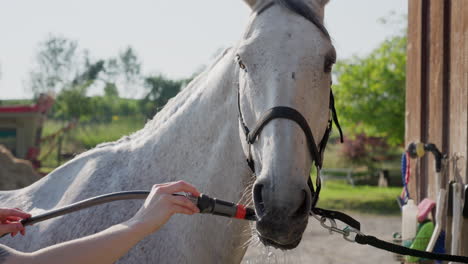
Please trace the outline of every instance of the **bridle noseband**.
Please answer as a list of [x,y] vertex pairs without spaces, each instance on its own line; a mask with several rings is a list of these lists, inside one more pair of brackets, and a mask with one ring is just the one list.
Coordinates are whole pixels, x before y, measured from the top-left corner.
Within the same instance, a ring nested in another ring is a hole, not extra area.
[[317,189],[315,190],[310,177],[308,181],[308,184],[313,196],[312,203],[312,207],[315,207],[318,200],[318,194],[321,188],[320,173],[323,163],[323,156],[332,128],[334,122],[339,130],[341,142],[343,142],[343,134],[337,117],[332,90],[330,88],[330,103],[329,108],[332,114],[322,139],[317,147],[315,140],[309,125],[303,115],[293,108],[285,106],[280,106],[272,107],[263,114],[257,122],[253,130],[249,129],[244,120],[240,104],[240,88],[238,85],[238,105],[239,119],[248,147],[248,154],[246,159],[247,163],[253,174],[255,174],[255,162],[251,153],[252,146],[256,141],[260,135],[264,127],[270,122],[275,119],[287,119],[296,122],[302,129],[306,137],[309,151],[318,173],[316,180],[316,185]]
[[302,129],[306,136],[308,148],[315,165],[318,169],[321,169],[323,164],[323,154],[331,132],[333,122],[335,123],[339,130],[341,142],[343,139],[342,131],[337,117],[332,90],[330,88],[330,103],[329,108],[332,113],[332,117],[329,119],[327,128],[317,148],[311,129],[303,115],[293,108],[285,106],[278,106],[268,109],[260,118],[257,122],[253,130],[249,129],[244,120],[240,104],[240,86],[238,89],[238,106],[239,118],[243,132],[244,132],[246,140],[249,146],[249,154],[247,158],[248,163],[253,172],[255,172],[255,166],[254,161],[251,155],[250,146],[255,143],[264,127],[271,121],[275,119],[288,119],[297,123]]

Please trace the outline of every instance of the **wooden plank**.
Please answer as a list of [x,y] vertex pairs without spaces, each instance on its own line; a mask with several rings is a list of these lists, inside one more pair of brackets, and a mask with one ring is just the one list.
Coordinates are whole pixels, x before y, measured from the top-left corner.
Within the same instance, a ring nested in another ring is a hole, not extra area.
[[[444,54],[444,0],[431,0],[429,11],[429,19],[428,46],[428,72],[427,76],[428,80],[429,101],[428,114],[426,117],[428,121],[428,134],[427,141],[436,144],[440,149],[443,145],[443,139],[444,99],[444,57],[451,54]],[[427,197],[436,200],[437,194],[435,187],[435,161],[432,156],[428,157],[427,170]],[[448,151],[441,148],[442,152]],[[419,187],[424,189],[424,186]]]
[[[407,145],[412,142],[417,142],[421,140],[421,132],[420,128],[421,120],[421,65],[422,52],[421,48],[422,28],[422,10],[423,0],[415,0],[411,1],[408,1],[408,33],[407,56],[407,62],[406,101],[405,140]],[[414,176],[420,174],[420,165],[414,162],[413,161],[411,168],[411,180],[409,184],[409,190],[412,197],[419,199],[418,195],[417,187],[419,184],[419,178]]]
[[[458,181],[466,183],[468,179],[466,167],[468,166],[468,116],[467,112],[468,108],[468,15],[468,1],[464,0],[452,0],[451,9],[451,84],[450,110],[451,112],[450,119],[450,140],[452,149],[451,154],[459,157],[453,177]],[[464,232],[461,243],[462,250],[462,254],[468,254],[468,238]],[[464,227],[460,232],[467,230],[468,221],[464,221]]]
[[[444,111],[443,124],[443,140],[442,149],[443,153],[449,154],[450,152],[449,136],[450,132],[450,77],[451,55],[451,41],[450,43],[451,35],[451,0],[446,0],[448,1],[444,1],[444,46],[443,45],[444,52],[443,87],[444,91],[443,104]],[[447,216],[444,220],[445,220],[445,227],[446,235],[445,244],[446,252],[451,252],[452,228],[452,222],[453,218],[451,216]],[[450,174],[444,173],[444,182],[449,182]],[[449,168],[444,168],[450,171],[450,162],[448,163]]]
[[[429,97],[429,78],[431,74],[430,72],[429,63],[431,55],[430,42],[431,16],[430,18],[431,1],[427,0],[423,0],[422,4],[421,27],[421,95],[420,130],[420,142],[428,143],[429,123],[430,118],[429,113],[430,106]],[[420,167],[418,176],[418,181],[417,196],[419,201],[427,197],[428,175],[429,170],[427,165],[431,155],[426,155],[420,159]]]
[[451,8],[451,63],[450,84],[451,88],[450,105],[450,134],[451,156],[455,156],[459,157],[455,170],[451,178],[459,181],[466,181],[466,172],[468,148],[468,134],[467,129],[468,115],[467,117],[468,102],[467,73],[468,71],[466,39],[467,29],[467,19],[466,14],[468,1],[463,0],[453,0]]
[[[407,78],[406,131],[405,139],[407,144],[414,141],[433,142],[453,159],[450,174],[450,178],[467,184],[468,178],[467,168],[468,164],[468,15],[468,0],[419,0],[409,2],[409,14]],[[412,174],[420,177],[413,177],[410,186],[411,195],[419,201],[427,195],[434,199],[436,195],[433,157],[412,166]],[[462,235],[462,254],[468,255],[468,236]],[[465,221],[463,229],[458,231],[464,234],[468,233],[468,221]]]

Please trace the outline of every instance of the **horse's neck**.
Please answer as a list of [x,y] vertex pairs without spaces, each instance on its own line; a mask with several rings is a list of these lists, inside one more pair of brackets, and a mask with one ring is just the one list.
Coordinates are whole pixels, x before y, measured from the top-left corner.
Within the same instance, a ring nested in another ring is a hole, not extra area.
[[[176,180],[186,180],[194,184],[201,192],[235,202],[241,198],[249,177],[249,172],[244,159],[239,134],[237,103],[236,76],[233,65],[233,56],[229,51],[220,60],[185,89],[175,98],[151,121],[141,130],[116,142],[104,144],[81,155],[29,187],[11,192],[0,192],[0,207],[21,207],[34,215],[46,210],[62,206],[93,196],[114,191],[138,189],[150,189],[152,184]],[[213,256],[202,255],[199,251],[209,249],[214,251],[221,264],[235,257],[239,261],[245,249],[241,247],[247,237],[237,234],[246,227],[244,222],[228,222],[224,219],[212,217],[207,219],[201,217],[190,219],[189,225],[186,218],[178,217],[166,225],[159,233],[166,243],[177,243],[179,249],[186,252],[199,252],[201,256],[193,256],[195,264],[204,259],[213,259]],[[97,208],[92,209],[96,217],[84,225],[76,224],[76,218],[54,219],[40,224],[42,230],[56,230],[57,226],[75,223],[75,229],[64,230],[58,238],[53,236],[46,238],[36,230],[36,236],[28,243],[19,244],[9,243],[16,248],[32,250],[53,243],[70,239],[86,233],[91,233],[104,228],[110,223],[130,218],[138,208],[133,204],[127,204],[125,211],[116,205],[114,213],[104,212]],[[161,247],[160,237],[154,237],[150,242]],[[155,258],[162,258],[156,249],[151,255]],[[193,242],[205,246],[193,250]],[[222,227],[223,233],[218,232]],[[104,223],[101,218],[107,219]]]
[[[236,77],[233,65],[233,55],[227,51],[213,66],[195,80],[177,96],[169,102],[163,110],[141,130],[116,142],[104,144],[83,154],[42,180],[24,190],[17,192],[15,196],[32,195],[38,206],[52,207],[106,192],[112,191],[147,188],[156,183],[179,180],[186,180],[197,186],[201,191],[216,195],[221,195],[226,199],[238,199],[245,186],[245,180],[248,176],[240,142],[237,115],[237,91],[235,87]],[[40,201],[46,197],[47,201]]]
[[178,96],[169,102],[167,106],[134,137],[132,145],[136,147],[136,155],[146,160],[144,164],[148,164],[158,177],[158,181],[167,181],[185,179],[203,189],[220,193],[232,191],[235,186],[241,188],[243,175],[247,175],[240,141],[239,132],[237,106],[237,90],[235,86],[236,79],[233,68],[232,55],[229,51],[205,73],[198,78]]

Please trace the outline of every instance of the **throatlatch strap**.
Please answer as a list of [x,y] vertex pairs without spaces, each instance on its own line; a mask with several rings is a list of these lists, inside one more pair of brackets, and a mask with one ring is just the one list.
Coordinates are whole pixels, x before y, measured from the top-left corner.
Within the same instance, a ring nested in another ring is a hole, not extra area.
[[250,131],[245,123],[242,113],[241,109],[240,100],[240,87],[238,84],[238,92],[237,94],[238,98],[237,103],[238,101],[238,115],[241,125],[243,131],[246,137],[247,142],[248,140],[248,135]]
[[334,95],[332,90],[330,87],[330,98],[329,107],[332,113],[332,119],[339,131],[341,144],[342,143],[344,142],[343,133],[340,125],[339,122],[336,110],[335,105]]
[[333,122],[331,118],[328,122],[328,124],[325,132],[319,144],[319,152],[321,160],[325,159],[324,158],[323,156],[324,156],[325,149],[329,139],[330,134],[331,134]]

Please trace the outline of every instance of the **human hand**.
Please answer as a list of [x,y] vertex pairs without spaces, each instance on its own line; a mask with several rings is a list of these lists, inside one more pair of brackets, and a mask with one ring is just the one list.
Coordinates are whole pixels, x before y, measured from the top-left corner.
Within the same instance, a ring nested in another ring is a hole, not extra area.
[[199,212],[198,207],[185,197],[171,195],[178,192],[188,192],[195,196],[199,196],[200,194],[198,190],[193,186],[183,181],[179,181],[177,182],[173,182],[154,185],[149,195],[140,209],[130,221],[130,222],[134,224],[147,235],[156,231],[168,221],[172,215],[177,213],[191,215]]
[[4,235],[4,234],[11,233],[12,238],[13,237],[19,232],[23,235],[25,235],[25,230],[24,226],[20,223],[20,220],[25,219],[31,217],[31,215],[17,208],[13,209],[0,208],[0,237]]

